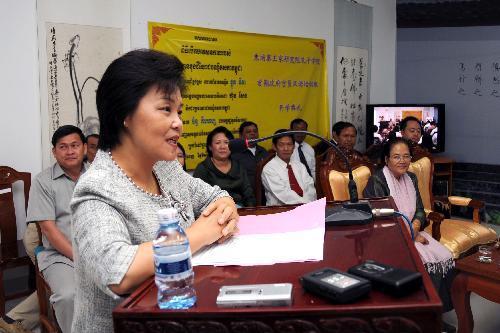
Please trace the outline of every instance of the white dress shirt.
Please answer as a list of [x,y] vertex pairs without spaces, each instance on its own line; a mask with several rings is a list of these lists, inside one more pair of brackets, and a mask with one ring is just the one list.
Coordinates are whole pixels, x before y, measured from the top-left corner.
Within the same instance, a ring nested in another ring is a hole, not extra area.
[[[312,177],[314,182],[316,177],[315,170],[316,169],[315,162],[316,162],[315,157],[315,153],[313,148],[306,142],[304,141],[300,144],[302,144],[302,150],[304,154],[307,163],[311,172]],[[292,155],[291,158],[292,161],[296,161],[301,163],[298,150],[299,146],[299,143],[295,142],[295,147]]]
[[277,156],[276,156],[264,166],[262,173],[262,181],[265,191],[267,206],[289,204],[294,204],[307,203],[316,200],[316,191],[312,177],[308,174],[304,165],[299,161],[291,161],[290,164],[298,182],[303,191],[303,197],[299,196],[296,192],[291,189],[288,173],[287,164]]

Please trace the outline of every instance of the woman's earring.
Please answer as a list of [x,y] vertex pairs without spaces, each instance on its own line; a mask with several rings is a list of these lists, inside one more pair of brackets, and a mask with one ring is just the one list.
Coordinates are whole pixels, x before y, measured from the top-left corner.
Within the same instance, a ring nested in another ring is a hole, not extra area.
[[123,121],[123,125],[126,129],[127,128],[127,124],[126,121]]

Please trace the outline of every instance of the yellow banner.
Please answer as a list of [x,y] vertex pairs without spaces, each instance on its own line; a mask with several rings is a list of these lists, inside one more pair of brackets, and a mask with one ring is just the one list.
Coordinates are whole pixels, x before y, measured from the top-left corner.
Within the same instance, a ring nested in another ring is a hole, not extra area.
[[[148,22],[149,47],[153,49],[176,55],[185,65],[185,72],[189,90],[183,97],[184,108],[183,115],[184,129],[181,142],[186,148],[188,168],[193,170],[198,163],[206,157],[205,143],[207,134],[217,126],[226,126],[237,138],[239,126],[244,120],[252,121],[258,124],[260,136],[270,135],[279,128],[289,128],[290,121],[296,118],[303,118],[308,122],[310,131],[325,136],[329,135],[329,123],[327,93],[327,70],[324,40],[254,34],[150,22]],[[315,140],[308,139],[311,144],[316,144]],[[265,147],[269,148],[271,143],[266,143]]]

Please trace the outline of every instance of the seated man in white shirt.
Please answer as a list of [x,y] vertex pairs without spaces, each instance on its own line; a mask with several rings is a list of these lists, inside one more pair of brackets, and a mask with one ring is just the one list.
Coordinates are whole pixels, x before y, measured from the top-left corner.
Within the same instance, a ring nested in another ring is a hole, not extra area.
[[[291,157],[291,160],[301,162],[305,166],[308,173],[315,181],[315,154],[314,149],[305,141],[306,134],[294,134],[295,144],[295,148]],[[297,118],[291,121],[290,128],[292,130],[308,131],[308,125],[306,121],[300,118]]]
[[[262,182],[265,190],[266,202],[268,206],[274,205],[293,204],[307,203],[316,200],[316,192],[313,179],[308,173],[306,167],[299,161],[291,161],[291,156],[294,150],[294,137],[291,135],[285,135],[278,138],[273,138],[273,148],[276,152],[276,156],[265,165],[262,172]],[[281,133],[288,130],[282,129],[275,132],[275,134]]]

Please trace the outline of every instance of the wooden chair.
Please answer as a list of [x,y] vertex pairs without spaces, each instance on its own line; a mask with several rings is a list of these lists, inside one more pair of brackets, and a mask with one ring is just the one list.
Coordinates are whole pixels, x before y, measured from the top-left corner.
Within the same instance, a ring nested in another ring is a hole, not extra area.
[[28,286],[27,290],[6,295],[3,280],[3,272],[5,270],[21,266],[28,266],[30,269],[30,276],[34,271],[34,267],[26,251],[22,240],[17,240],[17,234],[16,217],[13,196],[13,183],[23,180],[24,186],[25,211],[27,211],[31,181],[31,174],[27,172],[19,172],[7,166],[0,166],[0,235],[1,239],[0,256],[0,315],[5,316],[5,304],[6,300],[14,299],[31,294],[34,290],[34,286]]
[[440,214],[436,214],[433,209],[435,203],[432,192],[432,188],[433,172],[434,168],[432,155],[418,145],[412,148],[412,160],[409,170],[417,175],[419,189],[425,210],[431,223],[424,229],[442,244],[449,249],[455,259],[466,255],[475,250],[477,246],[495,241],[497,236],[493,229],[480,225],[479,209],[485,206],[483,202],[468,198],[452,196],[438,200],[448,205],[454,205],[467,206],[474,209],[473,217],[473,221],[467,221],[450,218],[445,218]]
[[255,175],[255,190],[256,204],[257,206],[261,206],[265,205],[265,196],[264,189],[262,183],[262,171],[264,167],[271,159],[275,157],[276,152],[272,149],[271,148],[268,152],[268,156],[262,160],[257,163]]
[[[324,160],[320,162],[319,179],[321,185],[321,189],[325,197],[330,201],[345,201],[350,199],[348,191],[349,174],[344,158],[331,148],[326,153]],[[353,176],[357,186],[358,193],[358,197],[362,198],[363,191],[373,171],[373,165],[366,160],[361,153],[351,149],[351,151],[344,151],[351,165]]]
[[38,245],[35,249],[36,282],[37,297],[38,297],[40,315],[39,316],[40,320],[40,324],[42,333],[60,333],[61,331],[57,323],[54,310],[50,303],[49,298],[52,293],[50,287],[44,278],[42,272],[40,272],[38,265],[37,256],[44,248],[42,241],[42,235],[40,227],[37,222],[36,226],[38,234]]

